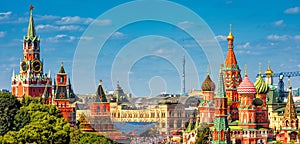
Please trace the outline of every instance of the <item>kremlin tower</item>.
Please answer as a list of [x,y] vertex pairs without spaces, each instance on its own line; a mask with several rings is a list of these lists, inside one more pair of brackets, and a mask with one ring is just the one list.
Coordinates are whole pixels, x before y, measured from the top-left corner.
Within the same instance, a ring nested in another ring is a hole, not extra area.
[[234,121],[239,119],[238,116],[239,98],[237,92],[237,88],[241,82],[242,80],[240,73],[240,70],[234,53],[233,46],[234,36],[232,35],[231,24],[230,26],[230,32],[228,36],[227,35],[228,45],[228,50],[227,55],[223,69],[223,73],[225,80],[226,95],[229,99],[227,100],[231,101],[231,105],[229,105],[229,109],[231,113],[231,120]]
[[298,132],[298,127],[299,121],[297,117],[296,109],[293,98],[292,93],[292,89],[290,85],[288,96],[288,97],[283,117],[281,120],[281,129],[278,135],[276,135],[276,140],[281,142],[286,143],[293,141],[299,144],[300,140]]
[[[70,103],[72,103],[72,99],[75,99],[75,95],[71,87],[70,81],[67,77],[67,74],[66,74],[62,63],[60,67],[59,71],[56,76],[56,80],[54,80],[53,93],[53,104],[57,106],[60,110],[63,116],[68,122],[72,122],[75,121],[75,116],[76,118],[75,111],[75,106]],[[67,78],[68,80],[68,85],[67,82]]]
[[53,97],[52,96],[52,81],[50,75],[44,74],[43,71],[43,62],[41,61],[40,52],[40,37],[36,35],[34,24],[33,15],[32,17],[33,6],[30,6],[30,15],[28,28],[27,33],[23,40],[23,59],[20,63],[20,74],[15,75],[13,72],[12,79],[12,94],[16,96],[18,99],[22,99],[23,96],[41,97],[43,96],[49,98]]

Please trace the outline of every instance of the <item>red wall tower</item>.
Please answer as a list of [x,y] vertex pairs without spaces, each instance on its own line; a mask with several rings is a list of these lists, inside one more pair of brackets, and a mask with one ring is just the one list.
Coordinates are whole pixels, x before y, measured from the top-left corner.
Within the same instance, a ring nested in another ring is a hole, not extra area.
[[67,74],[66,74],[62,63],[60,67],[59,71],[56,76],[56,80],[54,86],[54,95],[53,104],[57,106],[60,110],[64,118],[69,122],[75,121],[76,117],[75,112],[75,106],[71,106],[70,99],[74,95],[72,90],[70,86],[70,81],[68,85],[67,82]]
[[27,33],[23,40],[23,59],[20,63],[20,74],[15,75],[13,72],[12,79],[12,94],[16,96],[17,96],[18,99],[22,99],[23,96],[42,97],[42,96],[48,99],[52,97],[52,81],[50,75],[44,74],[43,71],[43,63],[40,59],[40,37],[36,36],[36,32],[35,30],[33,16],[32,17],[33,6],[30,6],[30,15],[28,28]]

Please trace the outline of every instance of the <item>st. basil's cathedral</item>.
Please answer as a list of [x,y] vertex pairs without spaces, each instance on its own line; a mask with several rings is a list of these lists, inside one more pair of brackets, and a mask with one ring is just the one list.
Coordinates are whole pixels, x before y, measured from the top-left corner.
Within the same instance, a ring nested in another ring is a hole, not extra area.
[[[217,85],[212,81],[208,73],[202,85],[202,98],[196,108],[198,113],[191,122],[188,127],[184,127],[184,116],[190,117],[186,114],[182,106],[183,113],[178,113],[176,125],[173,115],[170,111],[172,103],[177,105],[180,103],[175,96],[168,99],[164,99],[165,103],[160,103],[152,109],[126,109],[125,104],[131,105],[128,100],[121,101],[121,97],[125,97],[119,83],[117,85],[117,90],[116,102],[109,100],[108,99],[102,87],[102,81],[99,85],[96,94],[96,100],[92,104],[89,112],[93,121],[87,121],[85,117],[78,117],[84,121],[84,131],[91,132],[97,129],[105,134],[106,131],[110,132],[113,137],[121,137],[120,133],[116,133],[116,128],[112,121],[125,122],[145,122],[147,118],[151,122],[149,127],[158,123],[160,130],[180,129],[184,131],[182,137],[184,143],[195,143],[189,139],[195,136],[195,130],[201,124],[208,124],[211,134],[211,141],[216,144],[223,144],[227,143],[238,144],[262,144],[267,143],[271,139],[286,143],[291,141],[300,142],[298,135],[299,122],[297,115],[296,106],[293,99],[291,89],[288,93],[287,104],[279,101],[274,87],[272,84],[272,76],[273,72],[269,66],[265,73],[267,78],[264,80],[261,75],[261,70],[259,70],[259,75],[253,85],[248,76],[247,71],[245,66],[243,78],[234,53],[234,37],[231,29],[227,37],[228,43],[228,50],[225,62],[221,65]],[[40,37],[36,35],[32,13],[34,7],[30,6],[30,15],[27,33],[23,40],[23,57],[20,63],[20,70],[19,74],[12,73],[12,93],[20,100],[26,96],[44,98],[46,104],[52,104],[57,106],[60,110],[64,118],[69,122],[74,122],[80,110],[77,110],[77,106],[76,102],[77,98],[72,89],[70,80],[67,75],[62,62],[56,77],[52,80],[49,70],[49,74],[44,73],[43,61],[40,56]],[[119,127],[125,126],[127,124],[120,124]],[[200,94],[195,98],[200,100]],[[188,100],[190,96],[183,96]],[[134,129],[135,133],[141,129]],[[193,124],[194,130],[190,129]],[[159,133],[164,134],[164,132]]]

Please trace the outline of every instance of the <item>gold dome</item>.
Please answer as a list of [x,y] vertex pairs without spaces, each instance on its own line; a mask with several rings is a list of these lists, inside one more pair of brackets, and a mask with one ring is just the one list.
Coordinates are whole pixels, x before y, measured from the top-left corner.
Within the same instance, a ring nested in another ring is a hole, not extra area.
[[270,62],[268,62],[268,68],[265,72],[266,75],[272,75],[274,73],[271,69],[270,66]]
[[234,40],[234,36],[232,34],[232,27],[231,29],[232,25],[230,23],[230,31],[228,37],[227,35],[227,40],[232,40],[233,41]]

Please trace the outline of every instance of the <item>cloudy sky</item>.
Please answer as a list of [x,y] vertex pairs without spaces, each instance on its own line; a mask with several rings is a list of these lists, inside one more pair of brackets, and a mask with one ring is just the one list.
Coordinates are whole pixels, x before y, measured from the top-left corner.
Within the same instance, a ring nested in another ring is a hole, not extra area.
[[[239,66],[244,72],[244,64],[248,64],[248,74],[253,83],[259,70],[259,62],[262,62],[262,70],[266,70],[268,61],[272,62],[271,67],[275,73],[286,71],[300,71],[300,1],[237,1],[233,0],[215,1],[203,1],[193,0],[185,1],[181,0],[165,2],[160,0],[159,2],[168,4],[156,6],[141,1],[106,1],[92,0],[87,2],[66,0],[62,1],[20,1],[13,0],[2,2],[0,6],[0,88],[10,89],[12,71],[19,72],[19,62],[22,57],[22,40],[26,33],[29,17],[29,8],[31,4],[35,7],[33,13],[37,35],[41,36],[41,53],[44,63],[44,73],[50,70],[53,78],[58,71],[60,64],[63,60],[66,71],[69,75],[74,86],[75,92],[82,94],[87,93],[94,93],[99,80],[102,79],[104,88],[112,91],[118,80],[126,92],[130,92],[137,96],[155,95],[160,92],[181,93],[181,78],[183,52],[186,58],[186,90],[199,89],[206,75],[208,64],[213,65],[212,70],[218,69],[209,59],[220,59],[226,56],[227,48],[227,42],[226,37],[229,31],[229,24],[232,24],[232,30],[235,37],[234,48]],[[204,37],[209,37],[212,33],[218,45],[222,55],[217,54],[205,53],[205,46],[200,39],[191,36],[188,30],[193,31]],[[293,87],[300,87],[299,78],[292,78]],[[190,13],[197,15],[204,23],[199,23],[198,19],[192,19]],[[85,54],[80,47],[88,43]],[[140,16],[144,16],[144,19],[133,20]],[[168,17],[163,21],[157,19],[161,17]],[[218,76],[212,75],[214,82]],[[278,83],[277,78],[274,78],[274,84]],[[106,41],[102,46],[99,41]],[[72,73],[76,74],[76,78],[72,77]],[[178,7],[175,11],[171,6]],[[82,54],[83,58],[77,56]],[[95,60],[92,55],[96,56]]]

